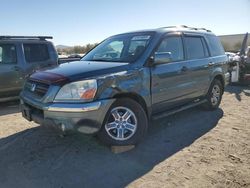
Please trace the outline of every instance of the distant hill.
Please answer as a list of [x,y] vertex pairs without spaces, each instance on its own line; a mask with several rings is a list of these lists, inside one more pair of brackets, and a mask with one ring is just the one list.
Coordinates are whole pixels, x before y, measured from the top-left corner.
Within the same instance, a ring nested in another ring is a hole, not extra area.
[[71,48],[71,46],[61,45],[56,45],[56,49],[64,49]]

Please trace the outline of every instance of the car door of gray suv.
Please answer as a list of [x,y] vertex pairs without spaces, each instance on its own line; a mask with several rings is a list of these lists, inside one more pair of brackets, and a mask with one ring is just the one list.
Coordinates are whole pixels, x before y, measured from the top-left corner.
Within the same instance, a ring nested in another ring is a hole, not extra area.
[[210,58],[208,48],[205,39],[201,35],[191,34],[186,34],[184,38],[185,43],[186,57],[188,61],[187,67],[190,73],[189,76],[191,77],[192,81],[195,86],[194,90],[193,97],[199,97],[206,94],[208,86],[210,85],[210,81],[211,69],[210,63],[211,59]]
[[18,63],[16,51],[16,46],[13,44],[8,44],[0,44],[0,98],[4,97],[8,97],[17,96],[22,86],[22,79],[20,79],[21,75],[20,74],[20,68],[18,65]]
[[47,43],[43,43],[40,41],[36,43],[35,42],[29,43],[23,43],[23,52],[26,64],[26,72],[30,74],[36,70],[43,69],[41,68],[51,67],[51,66],[56,64],[54,60],[49,56],[51,56],[49,48],[49,46]]
[[164,38],[156,51],[162,53],[169,53],[172,57],[172,61],[167,63],[155,65],[151,68],[152,81],[151,85],[152,99],[152,107],[153,113],[164,111],[165,109],[170,108],[178,104],[186,102],[192,98],[192,95],[195,88],[192,79],[189,75],[190,73],[187,67],[187,61],[185,61],[185,56],[183,44],[183,40],[181,35],[168,35]]

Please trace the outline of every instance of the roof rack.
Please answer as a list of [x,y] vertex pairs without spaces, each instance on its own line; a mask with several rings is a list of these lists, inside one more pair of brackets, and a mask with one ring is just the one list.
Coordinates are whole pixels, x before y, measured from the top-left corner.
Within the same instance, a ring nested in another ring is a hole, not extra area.
[[3,39],[39,39],[40,40],[53,39],[53,37],[51,36],[0,36],[0,40]]
[[200,30],[203,30],[207,32],[211,32],[212,31],[205,28],[201,28],[189,27],[185,25],[181,25],[179,26],[171,26],[163,27],[160,29],[169,28],[184,28],[192,30],[198,30],[196,31]]
[[207,32],[211,32],[212,31],[205,28],[197,28],[187,27],[190,28],[192,30],[203,30]]

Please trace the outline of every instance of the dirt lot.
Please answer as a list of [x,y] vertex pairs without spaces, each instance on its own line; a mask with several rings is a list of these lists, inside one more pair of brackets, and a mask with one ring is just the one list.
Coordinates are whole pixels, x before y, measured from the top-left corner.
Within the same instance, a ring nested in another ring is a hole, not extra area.
[[62,138],[52,131],[40,127],[23,119],[18,111],[17,102],[0,104],[0,187],[23,187],[27,188],[32,187],[110,187],[193,187],[250,187],[250,88],[236,87],[228,87],[223,99],[221,108],[216,111],[210,112],[203,111],[199,108],[191,109],[153,123],[144,142],[133,150],[122,154],[113,154],[108,147],[102,146],[95,137],[79,135],[69,136]]

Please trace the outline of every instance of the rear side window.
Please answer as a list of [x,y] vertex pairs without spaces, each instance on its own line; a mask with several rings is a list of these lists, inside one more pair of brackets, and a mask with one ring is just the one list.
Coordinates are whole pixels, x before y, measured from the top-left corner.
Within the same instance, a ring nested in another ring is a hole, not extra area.
[[202,41],[205,54],[205,57],[209,57],[209,53],[207,44],[204,38],[202,36]]
[[204,49],[205,45],[205,43],[204,45],[201,37],[185,37],[185,41],[187,53],[187,59],[198,59],[203,58],[208,56],[208,52],[204,50],[207,48]]
[[49,56],[48,49],[46,44],[23,44],[24,48],[25,58],[28,63],[31,63],[45,61],[49,60]]
[[0,64],[16,64],[17,62],[16,48],[15,47],[13,44],[0,44]]
[[158,48],[156,52],[161,52],[159,53],[165,52],[170,53],[172,57],[172,61],[179,61],[184,60],[183,44],[182,41],[181,37],[177,36],[171,36],[173,37],[168,37],[164,39],[163,40]]
[[224,48],[223,48],[219,39],[217,39],[219,38],[213,35],[208,35],[207,37],[210,50],[212,56],[217,56],[226,54],[225,53]]

